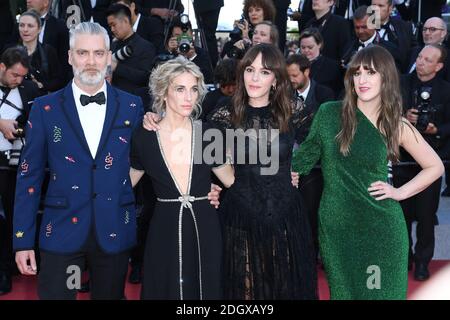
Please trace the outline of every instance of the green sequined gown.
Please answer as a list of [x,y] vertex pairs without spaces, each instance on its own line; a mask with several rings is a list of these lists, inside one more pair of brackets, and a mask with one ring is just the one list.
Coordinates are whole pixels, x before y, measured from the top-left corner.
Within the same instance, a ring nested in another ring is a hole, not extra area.
[[316,115],[308,137],[295,153],[293,159],[293,169],[302,175],[307,174],[320,159],[324,178],[324,188],[319,209],[319,237],[320,251],[330,289],[331,299],[405,299],[407,290],[408,236],[403,214],[399,203],[391,199],[376,201],[367,190],[371,183],[380,180],[387,181],[387,152],[384,140],[380,133],[361,111],[357,110],[357,128],[349,156],[343,157],[335,138],[340,130],[340,114],[342,106],[340,102],[331,102],[322,105]]

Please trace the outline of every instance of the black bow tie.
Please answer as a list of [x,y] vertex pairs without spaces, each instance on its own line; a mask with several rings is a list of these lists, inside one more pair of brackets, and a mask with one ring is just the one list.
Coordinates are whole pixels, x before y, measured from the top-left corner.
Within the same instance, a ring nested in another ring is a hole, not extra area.
[[81,95],[80,97],[80,101],[82,106],[85,106],[90,103],[96,103],[100,105],[105,104],[106,102],[106,98],[104,92],[100,92],[93,96]]
[[390,30],[390,23],[389,22],[383,25],[381,25],[381,29],[389,30],[388,29]]

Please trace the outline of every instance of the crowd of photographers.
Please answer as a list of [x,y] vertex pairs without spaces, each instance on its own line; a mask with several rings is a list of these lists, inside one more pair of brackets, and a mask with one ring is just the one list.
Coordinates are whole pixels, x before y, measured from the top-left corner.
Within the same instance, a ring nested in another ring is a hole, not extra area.
[[[447,53],[447,26],[440,16],[446,1],[362,0],[301,0],[297,11],[289,9],[290,0],[243,0],[243,14],[238,13],[227,43],[218,49],[215,31],[223,0],[194,0],[195,15],[199,28],[198,39],[194,39],[192,26],[180,0],[27,0],[27,11],[22,13],[15,22],[12,16],[8,1],[3,1],[0,7],[0,53],[0,195],[5,218],[0,217],[0,295],[11,291],[12,256],[11,239],[15,176],[24,139],[22,128],[34,98],[63,88],[72,78],[72,70],[68,62],[68,26],[79,21],[95,21],[104,26],[111,36],[113,57],[106,79],[118,88],[141,97],[147,110],[151,110],[151,98],[148,88],[148,80],[153,68],[158,64],[181,55],[198,65],[211,89],[203,103],[202,119],[235,93],[235,68],[249,47],[261,43],[272,43],[284,51],[292,86],[292,100],[304,104],[304,124],[298,135],[303,138],[307,135],[312,119],[321,103],[343,97],[343,77],[347,64],[355,53],[366,46],[377,45],[383,46],[393,55],[402,78],[401,82],[405,116],[422,134],[444,160],[449,160],[450,154],[450,57]],[[441,179],[418,195],[401,203],[409,229],[413,221],[417,221],[417,240],[414,250],[410,255],[410,268],[415,264],[415,280],[426,280],[429,276],[428,265],[434,253],[434,227],[438,222],[436,217],[441,191]],[[300,187],[309,208],[311,223],[317,246],[317,213],[323,183],[320,169],[314,169],[310,175],[301,179]],[[393,167],[393,183],[398,186],[411,179],[420,168],[410,159],[405,157]],[[140,243],[144,243],[147,220],[151,214],[154,199],[142,199]],[[286,42],[286,19],[298,20],[299,40]],[[133,270],[129,281],[136,283],[140,281],[141,248],[137,248],[132,260]],[[150,181],[144,181],[141,186],[151,188]],[[450,189],[446,189],[442,194],[450,197]],[[399,15],[393,16],[394,8]],[[448,173],[446,184],[450,184]]]

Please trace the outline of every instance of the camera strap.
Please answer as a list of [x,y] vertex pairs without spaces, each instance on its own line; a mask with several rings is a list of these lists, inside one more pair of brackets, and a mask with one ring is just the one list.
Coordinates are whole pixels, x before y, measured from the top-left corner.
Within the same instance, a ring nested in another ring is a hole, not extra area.
[[0,109],[1,107],[5,102],[8,96],[11,91],[10,87],[9,89],[8,87],[6,92],[2,90],[3,92],[3,96],[1,101],[0,102]]
[[3,97],[1,102],[0,103],[0,109],[3,105],[4,104],[9,105],[11,107],[22,113],[23,112],[23,108],[20,108],[17,106],[12,102],[8,100],[7,99],[8,94],[9,96],[9,91],[8,93],[3,95],[5,96]]

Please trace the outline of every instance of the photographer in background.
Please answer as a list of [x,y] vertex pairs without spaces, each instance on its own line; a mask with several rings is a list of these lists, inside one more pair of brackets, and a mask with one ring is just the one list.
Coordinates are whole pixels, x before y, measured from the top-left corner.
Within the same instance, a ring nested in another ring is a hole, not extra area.
[[[11,278],[11,267],[14,263],[12,252],[12,222],[14,202],[15,186],[18,156],[21,150],[20,146],[23,135],[23,127],[26,122],[32,101],[39,95],[39,91],[34,83],[23,78],[27,75],[30,65],[29,58],[26,51],[23,47],[14,47],[5,50],[1,57],[0,68],[0,195],[5,215],[5,220],[0,218],[0,295],[10,292],[12,287]],[[16,154],[16,158],[11,158],[11,154]],[[21,164],[25,166],[26,162]]]
[[[450,158],[450,84],[436,75],[443,67],[443,63],[446,58],[446,50],[440,45],[427,45],[420,52],[416,61],[416,72],[403,76],[401,80],[403,101],[407,119],[413,124],[443,160]],[[410,240],[409,268],[412,268],[413,259],[415,264],[414,279],[424,281],[430,277],[428,265],[433,256],[435,243],[434,228],[437,223],[436,213],[439,205],[441,182],[441,177],[427,188],[413,197],[400,202],[406,219]],[[397,188],[416,175],[422,169],[417,165],[400,165],[394,167],[394,184]],[[412,252],[411,228],[413,220],[417,220],[417,240],[414,250],[414,256]],[[402,151],[400,161],[415,161]]]
[[275,6],[271,0],[245,0],[244,5],[243,12],[240,19],[234,21],[234,28],[229,35],[231,40],[224,45],[221,55],[222,59],[226,55],[231,58],[229,51],[232,50],[233,46],[237,41],[242,40],[249,42],[252,38],[255,26],[264,21],[270,21],[274,24],[276,12]]
[[180,55],[182,55],[197,65],[203,74],[206,84],[213,84],[213,72],[209,62],[209,58],[204,49],[201,48],[194,45],[192,27],[191,23],[187,15],[182,15],[179,17],[175,17],[169,29],[169,37],[166,44],[166,48],[167,52],[174,57]]
[[255,26],[251,41],[249,40],[243,39],[236,42],[234,44],[225,57],[228,58],[242,59],[245,54],[250,47],[261,43],[272,44],[278,47],[279,39],[279,33],[277,27],[272,22],[268,21],[264,21],[259,23]]
[[146,16],[141,14],[136,6],[136,0],[113,0],[113,3],[119,3],[125,5],[130,9],[131,15],[131,20],[133,28],[133,31],[140,35],[141,37],[150,42],[155,46],[157,52],[161,52],[164,48],[164,30],[163,26],[158,18],[151,16]]
[[112,85],[130,93],[134,93],[139,88],[147,86],[150,73],[156,52],[154,46],[134,32],[131,23],[131,14],[130,10],[127,6],[120,4],[112,4],[107,11],[107,18],[108,24],[116,40],[112,42],[111,48],[113,55],[111,68],[112,72]]

